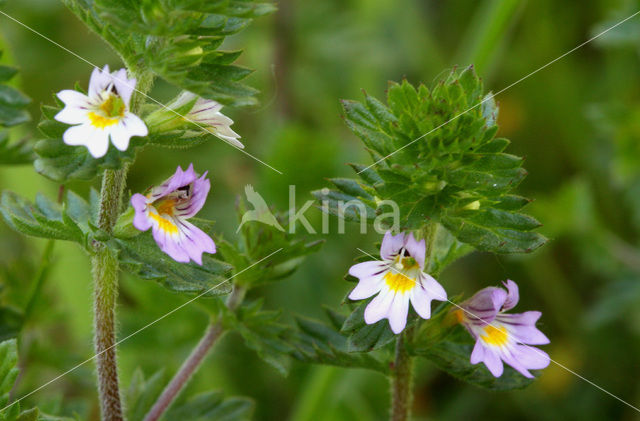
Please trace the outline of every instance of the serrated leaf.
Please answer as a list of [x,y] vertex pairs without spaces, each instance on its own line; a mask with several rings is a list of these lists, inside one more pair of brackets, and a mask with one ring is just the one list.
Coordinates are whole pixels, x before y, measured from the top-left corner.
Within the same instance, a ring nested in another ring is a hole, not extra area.
[[82,230],[78,224],[65,210],[42,195],[37,195],[36,202],[32,203],[12,192],[4,191],[0,200],[0,212],[9,226],[22,233],[27,235],[52,239],[74,241],[84,246],[86,242],[88,233]]
[[[257,91],[239,82],[249,74],[249,70],[232,64],[237,56],[237,52],[226,52],[218,50],[225,37],[242,30],[256,17],[272,12],[274,8],[271,4],[249,1],[214,2],[192,1],[181,3],[152,0],[141,2],[116,2],[108,0],[97,0],[93,2],[66,2],[71,10],[91,28],[113,46],[128,63],[144,62],[156,74],[172,84],[207,98],[216,100],[224,104],[249,105],[257,102],[254,97]],[[130,36],[122,37],[123,32]]]
[[461,241],[472,245],[481,250],[502,253],[528,253],[543,245],[547,240],[543,235],[530,231],[540,225],[535,219],[522,214],[489,208],[484,210],[470,210],[454,215],[442,217],[442,224]]
[[246,345],[257,353],[259,357],[279,371],[283,375],[287,375],[289,370],[290,363],[289,356],[293,349],[288,343],[289,328],[279,322],[280,312],[262,310],[262,301],[256,301],[256,302],[244,305],[239,308],[236,313],[237,324],[235,326],[235,330],[243,337]]
[[[339,203],[351,200],[358,201],[367,207],[367,223],[374,224],[376,214],[381,214],[380,204],[390,201],[397,205],[399,218],[394,225],[401,230],[422,231],[428,224],[441,223],[461,242],[482,250],[510,253],[531,251],[544,243],[544,237],[532,231],[540,225],[532,218],[517,212],[529,201],[510,192],[526,177],[521,158],[503,152],[510,142],[506,138],[495,138],[498,128],[496,124],[498,109],[492,95],[483,93],[482,83],[472,67],[460,70],[455,69],[428,88],[423,85],[413,86],[406,80],[388,85],[386,105],[366,94],[363,102],[342,100],[347,126],[361,139],[374,161],[372,165],[351,164],[361,180],[340,179],[332,180],[339,191],[322,189],[313,193],[316,199],[329,204],[328,212],[356,222],[362,221],[354,210],[342,216],[338,209]],[[438,270],[455,259],[457,252],[447,258],[441,257]],[[456,247],[463,254],[469,250]]]
[[[213,296],[230,293],[231,283],[229,276],[232,266],[208,255],[203,255],[203,265],[199,265],[193,262],[189,263],[176,262],[162,251],[154,241],[150,232],[145,232],[134,237],[128,238],[116,238],[109,241],[109,245],[120,252],[120,262],[126,270],[143,279],[154,280],[166,288],[174,292],[190,294],[201,294],[205,292],[207,296]],[[202,228],[202,224],[195,223]]]
[[369,325],[364,322],[364,311],[370,300],[366,300],[357,307],[346,319],[340,331],[347,336],[347,348],[348,352],[369,352],[387,345],[395,339],[396,335],[392,332],[386,319],[380,320],[379,322]]
[[300,317],[295,319],[299,331],[295,338],[294,344],[295,348],[293,355],[296,359],[303,362],[353,368],[365,368],[374,370],[386,374],[390,373],[388,361],[382,361],[370,353],[349,352],[348,345],[348,337],[339,332],[339,327],[327,325],[319,321]]

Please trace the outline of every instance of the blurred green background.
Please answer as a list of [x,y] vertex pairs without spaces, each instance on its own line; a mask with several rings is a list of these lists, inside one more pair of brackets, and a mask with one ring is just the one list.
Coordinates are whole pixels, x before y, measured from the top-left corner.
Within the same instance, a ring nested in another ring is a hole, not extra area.
[[[381,98],[390,79],[430,83],[447,68],[474,63],[488,90],[496,92],[640,9],[638,1],[412,0],[280,0],[278,13],[255,22],[249,29],[229,40],[228,48],[247,48],[239,62],[257,70],[248,81],[262,91],[260,106],[254,109],[227,109],[249,152],[285,173],[280,175],[219,141],[186,152],[150,150],[141,155],[130,172],[129,187],[135,193],[167,177],[179,163],[210,171],[214,186],[202,215],[217,220],[217,229],[231,239],[237,226],[233,204],[248,182],[269,202],[284,210],[288,207],[288,185],[296,185],[298,205],[311,198],[309,191],[326,186],[325,177],[351,176],[347,162],[369,162],[360,141],[348,131],[340,116],[339,98],[361,99],[361,90]],[[530,256],[503,256],[475,253],[454,264],[440,279],[450,295],[471,293],[510,277],[522,288],[518,310],[542,310],[541,328],[552,340],[545,348],[554,360],[634,405],[640,406],[640,15],[630,21],[498,96],[500,135],[513,140],[509,152],[526,157],[529,175],[518,191],[537,200],[527,209],[545,225],[540,230],[552,240]],[[384,378],[372,372],[295,364],[286,379],[246,349],[239,338],[230,334],[220,343],[188,387],[190,392],[213,389],[251,397],[256,400],[255,420],[386,420],[389,389]],[[419,362],[415,383],[415,419],[640,420],[633,410],[554,363],[544,371],[540,379],[523,392],[491,393],[460,383],[426,362]],[[20,339],[22,373],[15,396],[22,396],[91,355],[91,285],[87,257],[72,244],[56,243],[43,293],[37,300]],[[332,229],[321,252],[310,257],[293,277],[253,292],[266,297],[267,308],[282,309],[287,320],[297,313],[322,318],[322,305],[338,306],[351,286],[342,279],[360,247],[371,250],[377,235],[360,236],[357,225],[347,225],[347,235],[337,235],[337,220],[331,218]],[[6,49],[3,59],[21,67],[19,87],[33,99],[34,123],[15,133],[29,136],[39,117],[39,105],[52,103],[52,93],[89,81],[90,66],[4,17],[0,16],[0,48]],[[137,366],[149,376],[163,366],[167,375],[172,375],[205,329],[208,317],[195,305],[190,305],[122,344],[119,352],[124,389]],[[3,10],[96,64],[121,65],[115,55],[56,0],[10,0]],[[2,303],[25,307],[46,242],[18,236],[0,222],[0,275]],[[119,333],[123,337],[188,300],[149,282],[125,277],[121,284]],[[80,414],[82,419],[98,419],[93,365],[87,364],[27,399],[52,413]],[[0,185],[32,199],[39,190],[54,198],[59,187],[27,167],[0,167]],[[175,94],[169,86],[158,82],[151,96],[163,101]],[[321,213],[313,208],[306,215],[319,228]],[[69,188],[86,194],[88,184],[76,183]]]

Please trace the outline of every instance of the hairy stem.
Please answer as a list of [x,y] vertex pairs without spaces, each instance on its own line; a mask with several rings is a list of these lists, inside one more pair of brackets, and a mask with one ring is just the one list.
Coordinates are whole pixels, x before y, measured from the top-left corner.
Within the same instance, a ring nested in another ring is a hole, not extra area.
[[[122,407],[120,398],[115,345],[116,337],[116,306],[118,291],[118,279],[119,263],[114,253],[102,243],[95,243],[92,261],[94,284],[94,345],[97,356],[97,371],[102,419],[106,421],[116,421],[123,420]],[[99,228],[107,232],[111,232],[120,212],[127,168],[117,170],[106,170],[103,176],[98,224]]]
[[[94,283],[94,347],[97,357],[97,368],[98,384],[102,421],[119,421],[124,420],[119,387],[116,352],[116,308],[118,292],[118,285],[119,263],[116,255],[104,244],[96,241],[93,245],[93,252],[91,261]],[[126,176],[130,165],[126,164],[121,169],[113,170],[105,170],[103,174],[98,222],[98,227],[106,233],[111,234],[122,209],[122,198],[126,183]],[[137,113],[142,105],[145,93],[151,88],[153,81],[153,75],[139,67],[129,68],[138,82],[136,86],[137,90],[132,95],[130,106],[131,112]]]
[[[160,418],[197,370],[203,360],[216,342],[225,332],[222,323],[219,321],[210,325],[205,334],[178,371],[169,383],[144,419],[144,421],[155,421]],[[245,293],[245,289],[241,287],[235,286],[233,290],[226,302],[226,307],[233,311],[239,306],[244,298]]]
[[412,385],[413,367],[412,357],[408,353],[406,349],[406,339],[407,332],[406,331],[397,336],[394,367],[391,379],[391,395],[392,403],[390,417],[390,421],[407,421],[410,416],[413,399]]

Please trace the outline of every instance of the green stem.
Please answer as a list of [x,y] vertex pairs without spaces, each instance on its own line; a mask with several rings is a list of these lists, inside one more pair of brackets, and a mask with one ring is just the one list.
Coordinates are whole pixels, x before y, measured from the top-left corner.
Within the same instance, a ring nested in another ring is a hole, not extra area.
[[391,403],[390,421],[405,421],[409,420],[413,399],[412,385],[413,373],[413,361],[406,348],[406,342],[410,334],[408,330],[398,335],[396,343],[395,358],[391,380]]
[[[197,370],[200,365],[218,339],[225,333],[224,327],[220,321],[211,324],[202,338],[178,371],[166,387],[149,412],[145,417],[143,421],[157,421],[164,413]],[[247,291],[242,287],[235,285],[232,292],[227,299],[226,305],[229,310],[235,311],[242,302]]]
[[[116,352],[116,308],[118,292],[118,285],[119,263],[116,254],[103,243],[95,242],[93,246],[93,252],[91,260],[94,283],[94,345],[97,358],[97,370],[99,394],[102,417],[103,421],[120,421],[124,420],[119,387]],[[122,209],[122,198],[126,183],[126,177],[129,165],[125,164],[120,170],[105,170],[103,174],[98,222],[98,227],[106,233],[111,234]],[[130,69],[138,80],[137,91],[133,94],[130,105],[130,111],[137,114],[144,99],[143,93],[149,90],[153,82],[153,74],[135,69]]]

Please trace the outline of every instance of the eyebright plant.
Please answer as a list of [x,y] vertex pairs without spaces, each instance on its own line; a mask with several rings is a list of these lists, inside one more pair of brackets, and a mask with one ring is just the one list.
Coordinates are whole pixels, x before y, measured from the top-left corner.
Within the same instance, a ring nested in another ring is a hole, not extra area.
[[[284,375],[292,361],[371,369],[389,378],[392,387],[391,420],[409,419],[413,358],[426,358],[460,380],[494,390],[508,390],[527,386],[550,361],[547,354],[532,346],[550,342],[536,327],[540,312],[507,313],[520,298],[515,282],[507,281],[504,288],[486,287],[466,301],[450,295],[437,279],[444,268],[474,250],[502,253],[532,252],[547,240],[535,231],[540,223],[520,211],[530,201],[512,192],[525,176],[522,159],[504,152],[510,141],[496,137],[498,108],[471,67],[453,72],[430,88],[403,83],[389,85],[386,104],[366,95],[363,102],[343,101],[346,123],[363,142],[372,159],[371,165],[351,164],[358,177],[331,179],[336,188],[313,193],[329,213],[344,217],[338,203],[353,200],[371,225],[385,202],[394,201],[401,211],[400,226],[388,227],[377,257],[366,252],[349,270],[348,280],[358,281],[346,300],[349,313],[326,308],[328,323],[297,316],[294,327],[281,322],[281,313],[266,308],[254,289],[293,275],[305,256],[318,251],[323,241],[306,239],[289,232],[287,214],[276,212],[269,224],[242,222],[235,238],[225,239],[214,231],[212,221],[195,217],[209,196],[214,168],[176,167],[161,170],[164,182],[141,193],[125,196],[127,172],[138,154],[148,147],[188,148],[217,137],[238,148],[244,147],[221,108],[255,104],[255,90],[241,82],[251,71],[233,63],[241,52],[219,49],[226,37],[242,30],[252,19],[274,11],[274,5],[247,0],[219,1],[160,1],[64,0],[65,5],[119,55],[125,67],[117,71],[94,69],[86,93],[79,88],[59,91],[52,104],[42,106],[41,137],[34,145],[8,139],[7,128],[27,122],[29,99],[15,89],[2,85],[3,100],[0,104],[0,166],[32,162],[37,173],[62,184],[57,201],[40,194],[32,201],[10,191],[1,192],[0,211],[7,224],[22,234],[48,239],[47,254],[59,240],[75,242],[91,260],[94,291],[94,338],[101,416],[103,420],[249,419],[253,407],[250,400],[211,392],[173,402],[213,346],[226,332],[238,333],[249,349]],[[202,299],[211,321],[198,345],[166,386],[160,373],[148,376],[136,370],[123,403],[117,362],[116,307],[120,272],[156,282],[171,291]],[[18,374],[16,340],[30,311],[15,315],[9,340],[0,343],[0,415],[6,419],[53,419],[36,408],[23,411],[19,401],[11,401],[9,393]],[[174,86],[177,95],[165,107],[147,97],[156,77]],[[100,191],[88,187],[84,197],[69,188],[101,178]],[[0,84],[15,76],[15,68],[0,66]],[[238,201],[238,221],[247,210],[246,202]]]
[[[347,201],[363,211],[359,216],[371,224],[384,212],[382,202],[393,199],[400,209],[400,227],[388,226],[379,251],[380,260],[367,252],[349,269],[347,279],[359,281],[347,297],[353,312],[345,315],[328,309],[329,325],[319,321],[299,320],[301,333],[295,357],[302,361],[332,365],[370,368],[388,375],[391,383],[391,420],[407,420],[410,414],[413,358],[426,358],[463,381],[494,390],[507,390],[527,386],[535,377],[536,371],[545,368],[551,361],[545,352],[530,345],[545,345],[550,341],[535,327],[541,312],[506,314],[519,300],[518,287],[510,280],[505,283],[507,290],[488,286],[463,303],[436,280],[443,269],[459,258],[475,250],[503,253],[528,253],[543,245],[547,239],[534,231],[540,224],[533,218],[519,211],[530,201],[512,192],[525,176],[522,159],[504,152],[509,144],[507,139],[496,137],[498,108],[491,94],[484,94],[481,80],[472,68],[455,69],[428,89],[424,84],[414,88],[407,80],[389,85],[386,104],[366,94],[363,102],[343,101],[346,124],[363,142],[372,160],[372,164],[350,164],[358,177],[354,179],[330,179],[335,188],[316,191],[315,196],[329,213],[343,217],[338,204]],[[432,310],[432,300],[442,301]],[[392,346],[395,352],[382,352]]]

